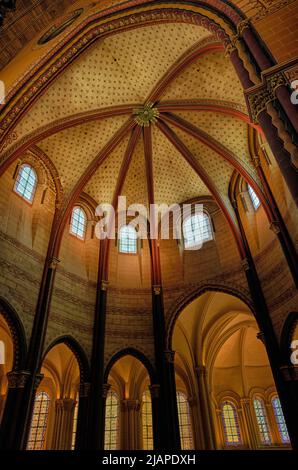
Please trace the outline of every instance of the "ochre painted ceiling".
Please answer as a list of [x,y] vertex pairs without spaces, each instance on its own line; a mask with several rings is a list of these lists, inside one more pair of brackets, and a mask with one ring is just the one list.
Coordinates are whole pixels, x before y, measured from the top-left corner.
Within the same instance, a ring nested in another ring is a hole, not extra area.
[[[256,183],[260,184],[251,163],[248,145],[248,118],[241,85],[230,61],[225,55],[221,44],[204,28],[194,24],[166,22],[143,26],[114,34],[98,40],[75,59],[48,87],[31,106],[15,128],[16,140],[12,145],[28,140],[33,134],[36,138],[35,143],[56,166],[66,202],[80,183],[81,190],[93,198],[96,203],[112,202],[122,162],[131,134],[131,128],[126,132],[121,130],[130,120],[136,128],[135,110],[154,99],[152,105],[160,111],[156,122],[149,125],[152,143],[152,160],[154,195],[155,202],[168,204],[181,203],[202,196],[212,196],[221,200],[230,216],[234,220],[233,210],[228,197],[229,183],[235,167],[233,161],[237,162]],[[128,203],[148,204],[145,162],[149,157],[144,150],[143,136],[141,132],[133,149],[130,163],[119,193],[128,197]],[[203,141],[179,126],[179,120],[183,121],[186,127],[194,128],[205,136]],[[111,152],[104,154],[105,146],[114,141],[120,131],[121,137]],[[185,146],[196,163],[194,168],[186,159],[181,147]],[[98,157],[103,161],[85,178],[86,172]],[[225,156],[211,146],[215,143],[224,152]]]

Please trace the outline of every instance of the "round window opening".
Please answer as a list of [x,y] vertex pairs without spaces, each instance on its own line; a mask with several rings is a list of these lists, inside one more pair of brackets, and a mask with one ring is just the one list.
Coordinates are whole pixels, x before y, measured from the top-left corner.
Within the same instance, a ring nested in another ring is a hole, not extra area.
[[48,42],[56,37],[60,34],[78,18],[82,13],[84,9],[80,7],[80,9],[75,10],[65,17],[61,19],[55,24],[38,40],[38,45],[42,45]]

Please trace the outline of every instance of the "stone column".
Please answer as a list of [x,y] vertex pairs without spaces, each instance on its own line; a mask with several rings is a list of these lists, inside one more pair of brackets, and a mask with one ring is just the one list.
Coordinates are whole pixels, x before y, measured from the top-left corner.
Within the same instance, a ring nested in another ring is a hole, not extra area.
[[2,394],[4,395],[0,395],[0,423],[1,423],[3,411],[4,411],[5,404],[6,398],[6,394]]
[[138,450],[138,441],[139,427],[138,423],[139,419],[140,404],[139,400],[131,399],[125,399],[121,401],[121,449],[126,450]]
[[158,384],[153,384],[149,386],[150,394],[151,394],[152,414],[153,437],[154,445],[154,449],[158,449],[158,443],[161,442],[161,438],[160,433],[161,433],[161,429],[159,426],[159,405],[160,385]]
[[197,397],[193,396],[188,398],[188,403],[190,412],[191,426],[193,442],[193,449],[204,449],[204,442],[202,442],[202,426],[199,405],[199,401]]
[[51,449],[53,450],[70,450],[71,448],[73,427],[74,409],[75,409],[76,399],[64,398],[62,399],[57,399],[55,403],[55,416],[53,437]]
[[205,449],[210,450],[215,449],[215,442],[213,424],[211,409],[210,404],[210,394],[208,390],[207,377],[207,371],[205,366],[198,366],[195,368],[197,380],[199,393],[199,401],[201,414],[202,418],[203,428],[203,432],[205,443]]
[[76,434],[75,450],[83,450],[87,448],[87,434],[86,430],[88,425],[88,406],[90,387],[90,383],[84,382],[86,383],[80,383],[79,388],[79,393],[78,414]]
[[257,449],[258,447],[258,441],[257,439],[255,426],[252,414],[251,407],[251,402],[249,398],[241,398],[240,400],[243,417],[244,424],[247,432],[248,444],[250,449]]

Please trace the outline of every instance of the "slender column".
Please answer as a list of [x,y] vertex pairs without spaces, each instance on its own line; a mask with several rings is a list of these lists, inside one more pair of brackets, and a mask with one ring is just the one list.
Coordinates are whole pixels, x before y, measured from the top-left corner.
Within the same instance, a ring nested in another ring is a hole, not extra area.
[[159,448],[160,448],[159,442],[160,444],[162,440],[161,434],[162,430],[159,426],[159,403],[160,385],[158,384],[153,384],[149,386],[150,394],[151,394],[152,414],[153,436],[154,448],[155,450]]
[[191,424],[193,443],[193,449],[204,449],[204,443],[202,443],[202,433],[200,432],[202,428],[200,416],[199,402],[196,396],[193,396],[188,398],[188,403],[190,411],[191,420]]
[[215,441],[214,436],[213,423],[210,406],[210,394],[208,393],[207,378],[207,371],[205,366],[198,366],[194,369],[196,370],[197,383],[198,383],[200,410],[203,424],[203,431],[205,443],[205,449],[210,450],[215,449]]
[[73,426],[74,411],[76,403],[76,400],[67,398],[57,399],[55,403],[55,417],[53,437],[52,448],[54,450],[70,450],[71,446]]
[[4,411],[5,404],[6,398],[6,394],[2,394],[1,396],[0,394],[0,423],[1,423],[3,411]]
[[87,434],[86,430],[88,429],[88,408],[90,387],[90,383],[80,383],[79,388],[78,416],[76,433],[75,450],[83,450],[87,448]]
[[241,398],[240,401],[246,428],[247,429],[247,433],[249,446],[251,449],[257,449],[258,447],[258,443],[256,435],[256,431],[251,411],[251,403],[249,398]]
[[138,421],[140,408],[140,404],[139,400],[125,399],[121,401],[121,413],[122,417],[121,422],[121,450],[138,450]]
[[291,157],[289,153],[285,150],[283,143],[278,135],[278,131],[275,126],[273,126],[271,117],[270,117],[265,109],[258,114],[257,118],[261,126],[267,140],[267,141],[278,164],[282,174],[296,204],[298,206],[298,174],[297,170],[291,161]]
[[246,251],[247,257],[242,261],[251,295],[255,308],[255,317],[260,329],[264,335],[266,350],[275,382],[283,410],[291,441],[293,448],[298,449],[298,434],[297,430],[298,408],[297,395],[295,396],[288,388],[281,372],[281,354],[275,333],[265,299],[246,237],[236,203],[234,207]]
[[298,106],[293,104],[291,101],[291,94],[286,85],[285,80],[282,73],[278,73],[268,78],[269,85],[273,90],[287,117],[288,118],[297,134],[298,134]]

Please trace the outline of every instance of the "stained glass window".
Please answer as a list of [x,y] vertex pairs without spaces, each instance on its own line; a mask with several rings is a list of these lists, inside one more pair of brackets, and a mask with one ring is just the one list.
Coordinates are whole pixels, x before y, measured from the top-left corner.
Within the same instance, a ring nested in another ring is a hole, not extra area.
[[226,445],[237,445],[241,444],[241,440],[240,431],[237,413],[236,409],[233,403],[229,402],[230,401],[226,401],[222,403],[222,419],[224,431]]
[[278,428],[279,434],[282,441],[282,442],[286,444],[290,442],[289,436],[286,425],[285,420],[280,402],[280,401],[278,397],[274,397],[272,400],[272,404],[276,421]]
[[79,407],[78,395],[76,398],[76,402],[74,412],[73,421],[72,436],[72,440],[71,449],[73,450],[75,449],[76,433],[77,429],[78,413],[78,405]]
[[182,450],[193,450],[193,442],[191,425],[189,405],[185,394],[181,392],[177,392],[177,399],[178,413],[179,425],[181,445]]
[[143,448],[145,450],[153,450],[153,437],[152,414],[152,408],[151,395],[149,390],[146,390],[142,396],[142,426]]
[[254,210],[258,209],[258,208],[260,205],[260,201],[258,197],[255,192],[249,184],[248,186],[248,190],[252,204],[253,204]]
[[117,395],[114,391],[109,391],[106,399],[105,420],[105,442],[104,446],[105,450],[117,450],[119,446],[118,442],[119,440],[119,400]]
[[74,235],[78,238],[80,239],[84,239],[85,237],[86,228],[87,222],[87,218],[85,213],[83,209],[77,206],[73,208],[70,226],[70,233]]
[[36,173],[32,167],[28,164],[24,164],[19,168],[17,176],[14,187],[14,191],[24,198],[26,200],[31,203],[32,203],[34,196],[37,184],[37,177]]
[[0,341],[0,365],[6,364],[5,363],[5,345],[3,341]]
[[50,400],[49,396],[46,392],[42,391],[37,394],[35,398],[34,406],[31,424],[28,442],[27,447],[28,450],[41,450],[44,448],[45,438],[48,420],[49,406]]
[[198,247],[205,241],[211,240],[213,238],[211,225],[209,217],[206,213],[200,213],[189,217],[186,219],[183,225],[184,245],[186,249]]
[[265,409],[263,400],[260,399],[260,398],[256,398],[253,400],[253,404],[256,418],[259,431],[260,439],[262,444],[269,445],[271,444],[271,438]]
[[129,225],[125,225],[120,228],[119,237],[119,252],[122,253],[137,253],[137,235],[136,231],[133,227]]

